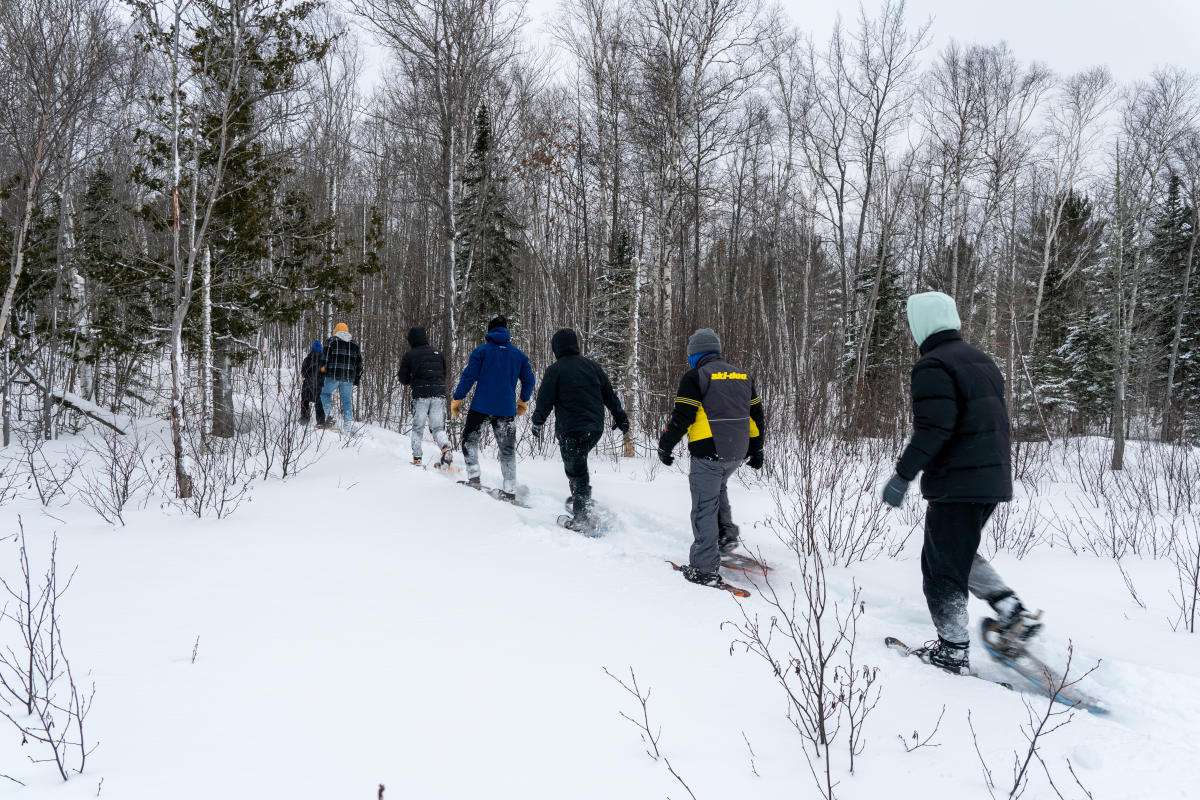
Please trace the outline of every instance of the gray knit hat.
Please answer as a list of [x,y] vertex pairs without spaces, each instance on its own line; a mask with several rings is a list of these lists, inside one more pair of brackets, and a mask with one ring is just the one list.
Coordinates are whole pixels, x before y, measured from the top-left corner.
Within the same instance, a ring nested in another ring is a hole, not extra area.
[[694,355],[711,352],[721,353],[721,342],[715,331],[709,328],[700,328],[688,339],[687,354],[690,357]]

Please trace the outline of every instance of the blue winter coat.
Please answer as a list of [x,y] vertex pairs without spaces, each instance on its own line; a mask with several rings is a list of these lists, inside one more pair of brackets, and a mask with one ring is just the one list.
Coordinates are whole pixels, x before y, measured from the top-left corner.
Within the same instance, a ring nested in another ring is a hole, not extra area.
[[524,352],[509,343],[511,334],[504,328],[494,328],[487,333],[485,343],[473,350],[452,397],[458,400],[464,399],[474,386],[475,392],[470,408],[478,413],[500,417],[512,417],[516,415],[515,387],[519,379],[521,388],[520,395],[522,401],[528,402],[534,389],[535,377],[528,358]]

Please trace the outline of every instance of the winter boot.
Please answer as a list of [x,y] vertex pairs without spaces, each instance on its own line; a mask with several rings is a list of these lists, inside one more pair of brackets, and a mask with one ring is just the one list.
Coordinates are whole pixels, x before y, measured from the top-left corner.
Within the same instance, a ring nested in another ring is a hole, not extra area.
[[453,448],[448,444],[442,448],[440,460],[440,465],[447,467],[451,466],[453,459]]
[[1030,613],[1021,603],[1015,594],[1010,594],[990,603],[997,614],[994,633],[1005,645],[1004,650],[1016,647],[1022,648],[1042,629],[1041,611]]
[[969,642],[959,643],[949,642],[939,637],[936,641],[928,642],[924,647],[913,649],[912,654],[917,656],[923,661],[956,675],[971,675],[969,661]]
[[718,542],[719,549],[722,554],[727,554],[732,552],[740,546],[740,531],[737,525],[731,525],[730,527],[720,531]]
[[422,466],[422,458],[417,457],[419,458],[414,458],[412,461],[412,465],[415,466]]
[[497,493],[498,498],[504,501],[515,504],[518,501],[515,493],[502,490],[498,490]]
[[690,582],[706,586],[719,586],[724,582],[717,572],[706,572],[698,569],[690,565],[686,565],[680,570],[684,578]]
[[463,484],[467,486],[474,489],[481,489],[481,482],[479,477],[469,477]]

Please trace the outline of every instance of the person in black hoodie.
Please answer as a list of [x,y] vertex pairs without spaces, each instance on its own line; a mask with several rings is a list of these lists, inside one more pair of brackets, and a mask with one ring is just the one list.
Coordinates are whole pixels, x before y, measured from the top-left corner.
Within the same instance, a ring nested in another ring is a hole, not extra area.
[[578,337],[573,329],[561,329],[554,334],[551,344],[556,361],[546,369],[538,392],[536,408],[532,419],[534,436],[539,436],[551,413],[555,413],[555,429],[571,493],[573,527],[582,528],[590,524],[591,486],[587,460],[589,454],[603,436],[606,406],[614,419],[613,427],[628,435],[630,429],[629,420],[603,368],[594,361],[581,355]]
[[310,350],[306,355],[301,366],[301,402],[300,423],[306,425],[310,422],[312,414],[311,407],[315,405],[317,425],[322,426],[326,425],[326,419],[323,406],[320,401],[320,393],[323,382],[321,374],[322,358],[322,346],[320,340],[314,340]]
[[449,466],[453,458],[451,445],[445,429],[446,363],[442,353],[430,345],[425,328],[417,326],[410,329],[406,337],[411,349],[403,356],[398,373],[400,384],[411,387],[413,400],[413,418],[411,438],[414,465],[421,465],[423,456],[423,434],[427,426],[441,450],[440,464]]
[[924,595],[939,638],[914,652],[924,661],[956,674],[969,674],[968,592],[986,601],[995,609],[1001,646],[1022,645],[1042,627],[995,570],[978,552],[982,529],[997,506],[1012,499],[1009,416],[1005,404],[1004,377],[991,357],[962,340],[960,319],[953,298],[937,291],[912,295],[907,302],[907,319],[921,356],[912,369],[911,384],[914,431],[882,493],[884,503],[899,508],[911,481],[922,472],[921,492],[928,502],[921,559]]

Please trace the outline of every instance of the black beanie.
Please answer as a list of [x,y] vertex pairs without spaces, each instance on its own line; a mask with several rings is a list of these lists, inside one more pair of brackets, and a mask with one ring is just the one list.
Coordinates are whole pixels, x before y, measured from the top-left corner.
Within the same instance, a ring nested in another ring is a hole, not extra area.
[[503,328],[507,329],[508,325],[507,319],[502,315],[498,315],[491,320],[488,325],[488,331],[498,328]]

